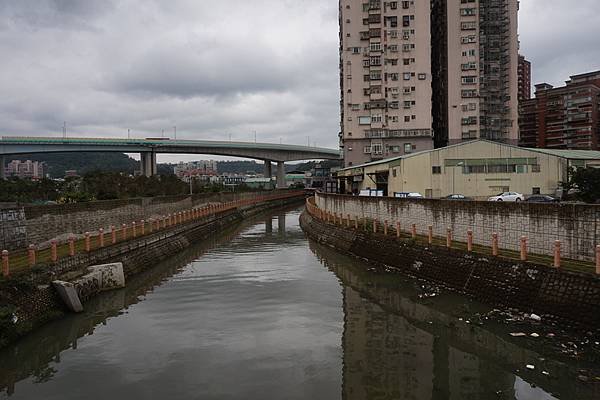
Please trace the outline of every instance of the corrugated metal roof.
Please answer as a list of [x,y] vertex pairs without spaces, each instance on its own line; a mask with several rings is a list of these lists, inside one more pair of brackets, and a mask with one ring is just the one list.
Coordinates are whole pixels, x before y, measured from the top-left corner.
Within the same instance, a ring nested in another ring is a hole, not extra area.
[[528,148],[522,148],[534,152],[542,153],[559,157],[567,159],[586,160],[600,160],[600,151],[588,150],[578,150],[556,149],[529,148]]

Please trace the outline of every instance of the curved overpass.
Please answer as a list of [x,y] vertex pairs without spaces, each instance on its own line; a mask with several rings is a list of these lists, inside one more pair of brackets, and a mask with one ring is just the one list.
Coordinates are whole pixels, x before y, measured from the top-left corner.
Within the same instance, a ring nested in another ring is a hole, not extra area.
[[[177,154],[199,154],[241,157],[265,161],[265,173],[271,175],[271,162],[278,162],[278,171],[283,171],[283,163],[287,161],[295,161],[315,159],[340,159],[340,150],[332,149],[293,145],[262,143],[218,141],[194,140],[174,140],[158,138],[138,139],[88,138],[18,137],[1,137],[0,142],[0,160],[6,155],[39,153],[64,152],[108,152],[141,153],[141,170],[147,177],[156,173],[156,154],[160,153]],[[278,174],[278,186],[282,185],[283,175]],[[4,168],[0,168],[0,173],[4,175]]]

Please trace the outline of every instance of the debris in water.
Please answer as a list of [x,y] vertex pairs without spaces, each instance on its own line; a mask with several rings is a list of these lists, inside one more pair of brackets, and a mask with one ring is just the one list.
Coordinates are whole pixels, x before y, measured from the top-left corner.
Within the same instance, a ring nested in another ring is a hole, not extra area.
[[515,333],[510,333],[511,336],[516,337],[522,337],[526,336],[526,334],[522,332],[513,332]]
[[542,371],[542,374],[548,376],[549,376],[549,372],[545,371]]
[[16,324],[17,323],[19,319],[17,315],[16,314],[12,314],[12,319],[11,319],[13,324]]
[[526,368],[530,370],[534,370],[535,368],[535,366],[530,364],[529,364],[525,366],[527,367]]
[[541,321],[541,317],[536,314],[531,313],[533,314],[530,315],[530,319],[540,322],[538,321]]
[[540,336],[539,334],[535,333],[531,333],[531,335],[529,336],[536,338]]

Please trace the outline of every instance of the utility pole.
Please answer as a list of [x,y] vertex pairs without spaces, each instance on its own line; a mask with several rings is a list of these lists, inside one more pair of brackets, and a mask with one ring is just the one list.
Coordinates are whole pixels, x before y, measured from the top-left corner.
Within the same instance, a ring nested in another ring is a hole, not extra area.
[[66,138],[67,137],[66,122],[65,120],[63,123],[63,138]]
[[172,128],[174,128],[174,138],[176,141],[177,137],[177,129],[176,125]]
[[254,130],[254,142],[256,143],[257,142],[256,135],[256,130]]
[[127,132],[127,138],[130,139],[130,129],[127,130],[128,134]]

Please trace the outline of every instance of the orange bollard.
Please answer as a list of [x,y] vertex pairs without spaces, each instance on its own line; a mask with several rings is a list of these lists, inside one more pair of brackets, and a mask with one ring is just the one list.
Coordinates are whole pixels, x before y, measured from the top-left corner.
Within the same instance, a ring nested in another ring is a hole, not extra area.
[[137,226],[135,221],[133,222],[132,223],[132,237],[135,238],[136,238],[137,234]]
[[411,227],[411,235],[413,239],[416,239],[417,233],[416,224],[413,223]]
[[140,227],[141,233],[140,233],[142,236],[145,235],[145,220],[141,220],[140,223]]
[[122,240],[127,240],[127,226],[126,224],[122,224]]
[[358,224],[358,217],[355,217],[354,222],[354,226],[355,230],[358,230],[359,229]]
[[149,225],[149,232],[150,234],[153,233],[154,229],[154,223],[155,223],[153,219],[149,219],[148,221]]
[[596,248],[596,274],[600,275],[600,245],[597,245]]
[[34,244],[31,244],[28,249],[28,258],[29,266],[32,267],[36,264],[36,248]]
[[560,268],[561,266],[561,241],[557,239],[554,243],[554,267],[556,268]]
[[396,223],[396,234],[397,238],[400,238],[401,234],[401,224],[398,220]]
[[521,236],[520,241],[520,260],[522,261],[526,261],[527,259],[527,239],[525,236]]
[[386,220],[384,220],[384,235],[386,235],[387,237],[388,231],[388,221]]
[[104,232],[103,228],[100,228],[99,231],[99,237],[98,235],[99,242],[99,246],[100,248],[104,247]]
[[447,230],[446,241],[446,245],[449,250],[452,246],[452,229],[448,227]]
[[169,213],[167,216],[166,226],[169,227],[172,225],[172,215]]
[[473,248],[473,232],[472,230],[468,230],[467,233],[467,250],[468,252],[472,252]]
[[498,233],[494,232],[492,235],[492,255],[494,256],[498,256]]
[[53,262],[57,262],[58,258],[57,249],[57,242],[56,240],[52,240],[51,243],[51,261]]
[[111,225],[110,230],[111,228],[111,243],[114,244],[116,243],[117,239],[116,234],[116,230],[114,225]]
[[373,221],[373,232],[376,233],[377,233],[377,221],[375,218]]
[[75,239],[73,235],[70,235],[69,240],[69,256],[72,257],[75,255]]
[[3,276],[8,277],[10,273],[9,262],[9,253],[7,250],[3,250],[1,254],[2,258],[2,270]]
[[90,234],[89,232],[85,232],[85,250],[86,252],[90,252],[91,248],[90,243]]
[[431,245],[433,241],[433,227],[434,226],[430,225],[428,227],[428,244]]

